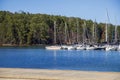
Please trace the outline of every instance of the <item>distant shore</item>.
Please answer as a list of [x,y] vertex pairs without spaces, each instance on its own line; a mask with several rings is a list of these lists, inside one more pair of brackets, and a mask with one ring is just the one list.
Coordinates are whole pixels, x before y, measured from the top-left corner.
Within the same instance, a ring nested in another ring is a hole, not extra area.
[[27,47],[25,48],[30,47],[32,48],[33,47],[45,48],[46,45],[44,44],[39,44],[27,45],[23,45],[11,44],[0,44],[0,47]]
[[0,80],[120,80],[120,72],[102,72],[86,71],[82,71],[66,70],[55,70],[39,69],[28,69],[12,68],[0,68]]
[[34,44],[30,45],[24,44],[20,45],[16,44],[0,44],[0,46],[42,46],[46,44]]

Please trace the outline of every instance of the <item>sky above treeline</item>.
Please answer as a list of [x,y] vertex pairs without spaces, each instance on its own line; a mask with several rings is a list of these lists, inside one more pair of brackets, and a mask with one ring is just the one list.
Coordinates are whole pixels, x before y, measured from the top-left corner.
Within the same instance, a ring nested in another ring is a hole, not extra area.
[[[111,23],[115,25],[120,25],[120,0],[0,0],[0,10],[3,11],[17,12],[21,11],[33,13],[38,13],[54,15],[60,15],[70,17],[78,17],[80,18],[89,20],[90,19],[94,21],[96,18],[96,20],[98,23],[103,22],[104,24],[107,20],[107,23]],[[108,12],[109,19],[108,20],[107,13]]]

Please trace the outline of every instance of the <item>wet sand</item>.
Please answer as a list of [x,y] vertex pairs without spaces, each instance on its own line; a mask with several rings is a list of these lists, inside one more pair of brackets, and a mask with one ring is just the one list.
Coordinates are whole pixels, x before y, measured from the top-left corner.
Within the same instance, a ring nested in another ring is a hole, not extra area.
[[55,70],[39,69],[27,69],[11,68],[0,68],[0,80],[120,80],[120,72],[102,72],[86,71],[82,71],[66,70]]

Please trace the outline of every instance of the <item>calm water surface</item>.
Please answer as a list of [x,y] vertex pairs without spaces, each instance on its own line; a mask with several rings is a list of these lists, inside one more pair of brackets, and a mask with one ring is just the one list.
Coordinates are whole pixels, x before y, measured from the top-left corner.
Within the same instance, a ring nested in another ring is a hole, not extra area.
[[56,51],[52,50],[48,50],[36,48],[32,49],[33,48],[0,48],[0,67],[11,68],[29,68],[46,69],[54,69],[71,70],[75,70],[92,71],[111,71],[120,72],[120,52],[116,51],[107,51],[92,50],[88,51],[82,50],[73,50],[69,51],[65,50],[58,50]]

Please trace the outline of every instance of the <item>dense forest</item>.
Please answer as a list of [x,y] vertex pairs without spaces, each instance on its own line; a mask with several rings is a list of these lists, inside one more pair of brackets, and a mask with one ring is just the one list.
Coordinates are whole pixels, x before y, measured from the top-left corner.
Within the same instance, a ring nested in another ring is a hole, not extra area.
[[[86,43],[100,43],[105,42],[105,38],[106,24],[104,23],[98,23],[95,21],[82,19],[77,17],[71,17],[59,16],[43,14],[34,14],[26,12],[20,11],[22,12],[17,12],[13,13],[8,11],[0,11],[0,42],[1,46],[2,44],[21,45],[28,45],[47,44],[68,44],[81,43],[85,42]],[[108,42],[118,42],[120,39],[120,25],[119,27],[118,25],[116,30],[115,27],[117,25],[107,24]],[[116,36],[115,34],[116,31]]]

